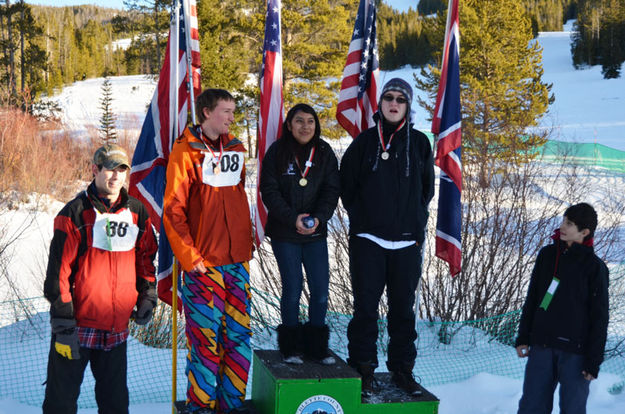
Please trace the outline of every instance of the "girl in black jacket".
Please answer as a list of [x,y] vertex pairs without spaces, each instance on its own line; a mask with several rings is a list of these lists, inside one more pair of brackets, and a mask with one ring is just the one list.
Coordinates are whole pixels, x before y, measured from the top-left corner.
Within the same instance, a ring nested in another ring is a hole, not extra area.
[[[282,323],[278,328],[278,345],[287,363],[302,364],[301,349],[309,357],[325,364],[331,364],[335,362],[328,349],[329,330],[325,323],[328,296],[329,270],[327,242],[327,222],[332,216],[338,202],[339,190],[338,162],[329,144],[320,138],[320,124],[316,113],[310,105],[296,104],[288,113],[282,129],[282,137],[271,145],[264,158],[261,171],[260,188],[262,199],[269,212],[265,230],[271,240],[272,248],[278,264],[282,282],[281,313]],[[306,270],[307,280],[310,293],[309,322],[302,326],[298,323],[299,305],[303,280],[302,264]]]

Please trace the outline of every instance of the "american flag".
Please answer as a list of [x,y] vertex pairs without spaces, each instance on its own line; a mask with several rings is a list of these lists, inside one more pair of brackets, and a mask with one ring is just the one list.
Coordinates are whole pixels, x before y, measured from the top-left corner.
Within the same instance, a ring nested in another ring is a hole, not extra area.
[[[280,137],[284,114],[282,75],[281,32],[280,16],[281,12],[281,0],[268,0],[263,50],[263,59],[260,77],[260,112],[258,128],[258,159],[257,176],[259,182],[260,178],[263,158],[269,146]],[[258,246],[264,238],[264,228],[267,218],[267,211],[264,205],[257,185],[255,213],[255,238]]]
[[[193,96],[197,96],[201,91],[200,84],[200,70],[199,37],[196,4],[196,0],[182,0],[173,7],[183,7],[179,14],[179,30],[176,32],[176,19],[175,8],[172,13],[167,47],[157,86],[147,112],[133,157],[130,178],[129,193],[143,202],[147,208],[153,223],[159,233],[158,272],[157,277],[159,298],[171,305],[173,254],[165,234],[162,219],[163,198],[166,182],[166,169],[169,156],[174,140],[183,132],[186,125],[191,101],[188,74],[188,62],[190,61],[193,80]],[[178,118],[177,131],[174,131],[174,117]],[[178,97],[178,109],[175,108],[176,93]],[[176,66],[178,66],[178,78],[175,80]],[[190,60],[187,53],[190,47],[191,53]],[[171,58],[177,54],[178,58]]]
[[378,54],[376,42],[376,12],[374,0],[361,0],[357,15],[353,34],[349,48],[338,100],[336,117],[338,122],[354,139],[363,131],[374,126],[373,116],[377,110],[377,102],[379,70]]
[[436,256],[449,263],[450,272],[453,277],[461,271],[461,227],[462,213],[461,198],[462,180],[461,147],[461,116],[459,62],[459,29],[458,0],[449,0],[445,39],[440,81],[431,129],[433,133],[438,135],[435,163],[441,168],[436,234]]

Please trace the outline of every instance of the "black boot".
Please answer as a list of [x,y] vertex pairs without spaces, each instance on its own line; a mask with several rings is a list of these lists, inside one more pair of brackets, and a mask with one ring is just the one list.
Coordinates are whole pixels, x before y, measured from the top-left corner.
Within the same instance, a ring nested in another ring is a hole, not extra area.
[[412,364],[407,364],[396,367],[396,369],[391,370],[392,374],[391,381],[398,387],[403,390],[410,395],[414,396],[418,396],[422,394],[422,391],[420,386],[414,378],[412,370],[414,365]]
[[282,324],[277,327],[278,341],[278,346],[285,362],[292,364],[302,364],[303,362],[301,355],[301,325],[290,327]]
[[370,397],[374,392],[374,387],[375,379],[374,374],[375,366],[368,362],[358,364],[354,367],[358,372],[361,376],[361,393],[363,397]]
[[314,326],[309,322],[304,325],[303,339],[305,356],[315,361],[325,365],[331,365],[336,362],[335,358],[330,354],[328,346],[329,336],[329,328],[325,325],[320,327]]

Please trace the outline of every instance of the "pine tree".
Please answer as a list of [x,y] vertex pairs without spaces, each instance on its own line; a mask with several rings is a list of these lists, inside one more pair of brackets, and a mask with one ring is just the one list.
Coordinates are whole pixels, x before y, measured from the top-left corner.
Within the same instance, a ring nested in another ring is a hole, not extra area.
[[573,64],[577,69],[586,65],[594,65],[601,64],[604,78],[619,78],[622,64],[625,59],[625,0],[579,0],[578,11],[578,19],[576,23],[571,48],[573,56]]
[[424,15],[428,15],[437,13],[446,10],[447,4],[446,0],[420,0],[417,9],[420,14]]
[[[125,22],[125,25],[129,26],[133,32],[138,32],[139,36],[133,37],[133,42],[132,49],[127,52],[128,59],[139,58],[143,67],[143,73],[157,73],[160,69],[162,61],[164,48],[167,40],[165,35],[168,31],[169,25],[169,16],[172,3],[172,0],[124,0],[124,4],[127,9],[133,12]],[[133,68],[138,66],[137,62],[129,63]],[[115,21],[120,24],[120,18]],[[204,2],[199,2],[198,7]]]
[[22,1],[19,5],[20,13],[20,18],[17,23],[20,31],[21,42],[20,57],[21,64],[20,73],[20,81],[22,93],[28,93],[32,98],[36,98],[45,88],[43,80],[43,76],[47,61],[47,56],[44,49],[40,45],[43,39],[43,30],[34,19],[30,5],[26,4]]
[[[344,132],[337,124],[335,120],[336,107],[341,78],[352,32],[355,16],[357,10],[353,2],[336,0],[310,0],[306,2],[295,0],[287,0],[282,2],[284,7],[283,22],[283,51],[284,57],[285,105],[289,107],[299,102],[311,103],[317,110],[325,137],[340,137]],[[327,81],[333,78],[337,81]]]
[[534,35],[537,35],[538,31],[561,31],[562,27],[571,5],[575,0],[524,0],[523,3],[530,18]]
[[100,99],[100,108],[102,112],[99,129],[103,143],[104,144],[115,143],[117,140],[117,135],[115,127],[115,121],[116,119],[112,109],[112,103],[113,97],[111,79],[107,76],[105,76],[101,89],[102,95]]
[[380,54],[380,67],[384,70],[392,70],[406,65],[419,66],[431,62],[431,49],[425,28],[424,20],[417,11],[411,9],[400,13],[381,2],[378,9],[378,19],[377,23],[378,43]]
[[[529,127],[535,126],[554,98],[550,94],[551,85],[542,81],[542,51],[537,43],[533,41],[529,20],[516,0],[467,0],[460,3],[461,40],[460,63],[461,100],[463,120],[463,165],[471,164],[479,168],[479,182],[484,186],[488,186],[492,177],[501,167],[502,160],[520,163],[529,161],[537,146],[544,144],[546,137],[538,133],[528,131]],[[429,91],[431,102],[419,99],[419,103],[431,112],[440,76],[440,68],[430,66],[428,70],[422,70],[423,80],[416,79],[418,88]],[[437,33],[439,37],[433,45],[443,45],[445,14],[441,14],[437,19]],[[436,61],[441,62],[439,50]]]
[[[358,4],[348,0],[283,0],[281,17],[284,95],[286,111],[297,102],[305,102],[315,107],[319,116],[324,137],[338,137],[345,133],[336,123],[335,115],[341,78]],[[240,33],[230,34],[235,39],[246,41],[247,51],[234,52],[241,55],[247,53],[252,73],[259,74],[262,60],[262,45],[265,20],[266,6],[264,2],[252,2],[253,16],[241,16]],[[258,87],[255,96],[246,96],[258,102]],[[203,49],[202,61],[206,62]],[[212,64],[222,63],[217,59]],[[203,74],[208,72],[203,67]]]
[[17,41],[17,32],[15,26],[15,20],[18,16],[18,10],[16,5],[12,5],[10,0],[6,0],[4,6],[1,10],[0,17],[0,23],[2,23],[2,35],[0,38],[0,42],[3,54],[0,60],[1,65],[4,70],[2,83],[6,84],[6,89],[8,94],[11,98],[11,100],[15,100],[16,92],[16,52],[18,48]]

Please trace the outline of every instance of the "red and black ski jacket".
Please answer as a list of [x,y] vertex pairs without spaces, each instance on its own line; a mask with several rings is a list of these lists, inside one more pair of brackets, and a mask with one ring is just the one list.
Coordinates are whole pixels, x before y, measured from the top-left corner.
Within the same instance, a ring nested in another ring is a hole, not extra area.
[[[118,199],[109,209],[98,197],[94,182],[87,189],[63,207],[54,220],[54,231],[44,287],[44,294],[51,304],[51,317],[76,319],[77,326],[117,332],[127,329],[129,319],[139,294],[145,294],[149,287],[155,287],[155,273],[154,260],[157,248],[155,234],[147,211],[140,201],[128,195],[123,188]],[[133,245],[126,251],[113,251],[94,246],[94,222],[104,214],[125,216],[132,223],[117,226],[112,215],[103,233],[108,236],[124,236],[129,225],[137,235]]]

